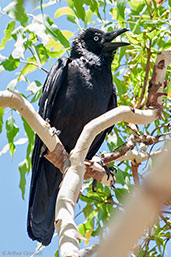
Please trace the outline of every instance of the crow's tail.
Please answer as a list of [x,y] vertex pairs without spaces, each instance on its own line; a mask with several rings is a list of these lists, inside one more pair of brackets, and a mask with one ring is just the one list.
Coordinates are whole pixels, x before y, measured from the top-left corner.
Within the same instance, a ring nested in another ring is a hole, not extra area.
[[54,224],[55,208],[56,198],[59,190],[59,186],[62,180],[62,175],[60,171],[56,168],[48,161],[43,157],[41,157],[36,166],[36,168],[33,164],[32,173],[32,177],[30,191],[29,207],[28,214],[27,230],[29,235],[32,240],[37,240],[44,245],[48,245],[51,241],[54,231]]

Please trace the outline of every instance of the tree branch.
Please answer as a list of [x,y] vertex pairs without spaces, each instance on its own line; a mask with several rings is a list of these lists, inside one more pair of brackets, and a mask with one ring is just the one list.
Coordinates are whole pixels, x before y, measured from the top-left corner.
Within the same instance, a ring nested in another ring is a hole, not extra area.
[[149,43],[149,47],[147,49],[147,61],[146,65],[145,74],[144,82],[142,87],[142,91],[138,102],[136,106],[136,108],[140,108],[141,106],[142,101],[144,97],[145,92],[147,84],[149,72],[150,70],[150,64],[151,50],[151,46],[152,40],[150,40]]

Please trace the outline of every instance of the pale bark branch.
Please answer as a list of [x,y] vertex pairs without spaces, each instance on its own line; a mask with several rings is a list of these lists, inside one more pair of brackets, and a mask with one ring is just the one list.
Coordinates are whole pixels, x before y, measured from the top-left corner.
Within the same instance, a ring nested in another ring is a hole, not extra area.
[[59,139],[55,134],[54,136],[50,126],[35,110],[31,103],[26,100],[26,99],[16,92],[8,90],[4,90],[6,91],[0,91],[0,107],[4,107],[2,108],[9,107],[15,109],[21,114],[30,126],[39,136],[44,143],[50,151],[53,151],[58,143],[60,143]]
[[79,253],[80,255],[80,257],[89,257],[94,255],[92,254],[95,254],[97,252],[98,246],[96,243],[95,245],[93,245],[84,249],[81,249]]

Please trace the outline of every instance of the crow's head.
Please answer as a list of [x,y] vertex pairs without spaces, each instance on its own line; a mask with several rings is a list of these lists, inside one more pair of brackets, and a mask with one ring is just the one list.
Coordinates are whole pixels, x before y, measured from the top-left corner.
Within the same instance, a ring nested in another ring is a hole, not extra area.
[[129,30],[127,28],[112,31],[106,33],[101,30],[94,28],[89,28],[85,30],[74,40],[71,54],[77,56],[81,56],[79,55],[87,54],[86,51],[93,53],[97,55],[101,55],[112,56],[118,47],[126,46],[130,44],[129,43],[119,42],[112,42],[116,37],[125,32]]

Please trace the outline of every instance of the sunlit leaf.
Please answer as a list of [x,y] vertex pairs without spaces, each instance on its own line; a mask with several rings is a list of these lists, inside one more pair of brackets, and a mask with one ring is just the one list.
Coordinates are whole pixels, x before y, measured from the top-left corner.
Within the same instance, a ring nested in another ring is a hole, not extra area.
[[63,15],[66,15],[75,16],[75,14],[73,10],[71,8],[67,7],[63,7],[58,9],[57,10],[55,13],[54,18],[57,18]]
[[54,49],[54,51],[60,51],[63,47],[63,45],[61,43],[57,42],[52,38],[51,37],[46,45],[46,49],[47,49],[49,50]]
[[87,239],[85,243],[86,246],[87,244],[88,246],[89,242],[88,240],[92,237],[91,236],[93,229],[89,229],[91,230],[87,230],[85,234],[85,238]]
[[12,21],[8,23],[7,27],[4,32],[5,34],[4,38],[2,40],[0,45],[0,49],[3,49],[6,45],[7,42],[12,38],[11,34],[13,31],[15,27],[15,21]]
[[143,8],[145,5],[146,4],[144,0],[132,0],[134,1],[129,1],[129,4],[134,11],[137,11],[138,9],[139,13]]
[[110,11],[110,12],[112,15],[112,19],[115,20],[117,19],[117,8],[112,8]]
[[26,27],[26,29],[30,32],[34,33],[34,37],[29,39],[33,41],[33,42],[38,40],[36,39],[40,38],[41,39],[43,44],[45,45],[47,44],[49,40],[49,36],[46,32],[46,28],[43,23],[42,19],[39,20],[38,17],[34,17],[34,18],[33,22]]
[[168,92],[168,97],[171,98],[171,87]]
[[15,44],[15,48],[12,53],[13,58],[16,59],[23,58],[24,60],[24,56],[25,48],[24,43],[25,43],[27,39],[23,37],[24,36],[20,33],[18,33],[17,36],[17,40]]
[[86,229],[85,231],[85,225],[84,224],[80,224],[78,227],[78,231],[84,236],[85,234]]
[[67,40],[74,36],[74,35],[71,31],[65,30],[63,30],[62,33],[66,38]]
[[27,63],[23,68],[20,74],[20,76],[24,75],[24,76],[31,72],[32,72],[38,68],[36,61],[36,59],[34,58],[28,58],[27,61]]
[[7,88],[8,90],[12,90],[12,92],[15,88],[17,84],[18,80],[19,79],[14,79],[12,80],[8,83]]
[[126,35],[128,39],[131,44],[138,44],[138,41],[136,36],[130,33],[126,33],[128,34]]
[[86,13],[85,22],[86,24],[90,24],[92,19],[93,13],[90,8]]
[[41,84],[40,82],[36,80],[37,81],[34,81],[28,85],[27,90],[32,92],[34,94],[38,92],[40,90]]

